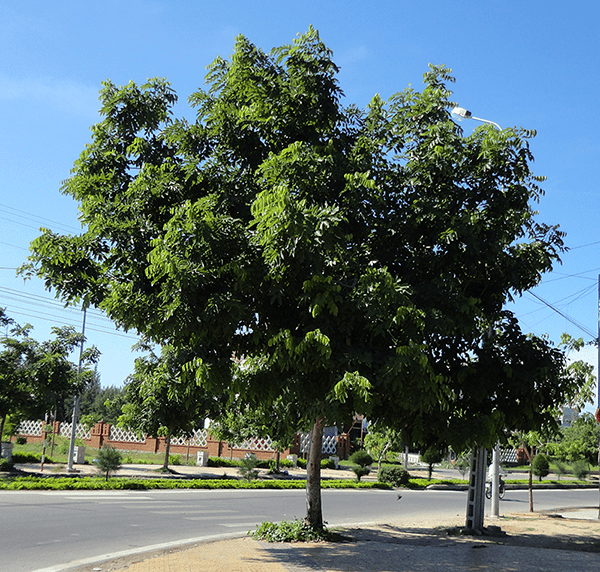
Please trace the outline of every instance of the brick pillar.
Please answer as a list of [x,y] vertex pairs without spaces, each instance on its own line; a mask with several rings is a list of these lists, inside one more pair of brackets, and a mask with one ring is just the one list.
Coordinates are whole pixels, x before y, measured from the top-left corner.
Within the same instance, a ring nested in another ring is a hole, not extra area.
[[110,434],[110,425],[102,421],[100,421],[93,426],[91,430],[91,434],[89,442],[89,446],[92,448],[100,449],[105,441],[108,441]]

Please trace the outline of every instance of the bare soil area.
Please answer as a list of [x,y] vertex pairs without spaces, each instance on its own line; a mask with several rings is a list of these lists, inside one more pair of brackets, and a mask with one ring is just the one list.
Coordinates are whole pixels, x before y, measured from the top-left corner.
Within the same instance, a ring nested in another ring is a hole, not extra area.
[[[341,536],[339,543],[299,543],[285,546],[286,550],[297,551],[314,561],[320,561],[319,554],[336,552],[338,558],[345,557],[347,551],[353,558],[377,544],[413,547],[418,546],[447,547],[463,543],[483,547],[489,544],[560,550],[600,553],[600,520],[587,520],[540,513],[522,513],[486,520],[486,529],[483,535],[466,534],[462,528],[464,521],[456,519],[415,519],[410,523],[385,524],[351,528],[340,530]],[[232,560],[254,563],[248,568],[242,565],[240,570],[291,570],[286,566],[282,566],[268,556],[270,545],[247,538],[203,543],[122,558],[78,568],[76,572],[91,572],[98,569],[104,572],[144,572],[157,570],[190,570],[221,571],[238,569]],[[326,566],[315,569],[327,570]]]

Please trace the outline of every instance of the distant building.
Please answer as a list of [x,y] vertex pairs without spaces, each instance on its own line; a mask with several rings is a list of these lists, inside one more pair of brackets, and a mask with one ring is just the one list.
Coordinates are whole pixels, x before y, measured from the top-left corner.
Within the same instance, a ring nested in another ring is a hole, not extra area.
[[579,416],[579,412],[575,409],[567,406],[562,407],[562,413],[559,417],[558,421],[563,428],[570,427]]

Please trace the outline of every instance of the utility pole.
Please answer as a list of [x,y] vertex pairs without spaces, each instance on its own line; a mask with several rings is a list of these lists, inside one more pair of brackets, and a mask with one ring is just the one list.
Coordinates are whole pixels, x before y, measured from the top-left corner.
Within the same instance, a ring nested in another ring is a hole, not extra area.
[[[595,414],[595,418],[600,425],[600,273],[598,276],[598,336],[596,341],[597,343],[597,361],[598,359],[597,368],[597,408]],[[598,458],[598,483],[599,497],[598,518],[600,521],[600,441],[599,439]]]
[[[74,449],[75,445],[77,420],[80,398],[80,394],[78,393],[75,399],[73,408],[71,433],[68,463],[68,472],[76,472],[77,470],[73,468]],[[79,378],[81,373],[83,348],[84,344],[86,313],[86,305],[83,308],[82,333],[82,337],[79,354],[77,374]]]

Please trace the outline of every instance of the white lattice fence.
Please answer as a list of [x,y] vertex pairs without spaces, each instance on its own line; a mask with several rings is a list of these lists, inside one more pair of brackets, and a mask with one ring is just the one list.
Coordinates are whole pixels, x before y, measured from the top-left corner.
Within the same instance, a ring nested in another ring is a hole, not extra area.
[[18,433],[22,435],[41,436],[43,427],[43,421],[39,420],[38,421],[30,420],[23,420],[19,426]]
[[195,431],[189,439],[186,437],[179,437],[171,439],[171,445],[183,445],[198,446],[202,447],[207,445],[207,433],[208,433],[206,429],[200,429]]
[[518,460],[517,459],[517,450],[513,449],[500,450],[500,457],[499,461],[502,463],[512,463],[517,464]]
[[109,439],[115,441],[141,443],[145,443],[145,437],[138,437],[136,433],[132,431],[123,429],[114,425],[111,425]]
[[[337,437],[332,435],[328,436],[324,436],[322,446],[322,453],[329,455],[335,455],[337,452]],[[310,443],[310,433],[302,433],[300,439],[300,453],[307,453],[309,449]]]
[[272,442],[270,436],[265,438],[255,438],[249,439],[243,442],[239,448],[243,449],[247,449],[261,451],[273,451]]
[[[91,436],[91,431],[85,425],[78,423],[76,426],[76,438],[81,439],[89,439]],[[70,438],[71,436],[72,423],[66,423],[62,422],[60,426],[60,435],[64,437]]]

